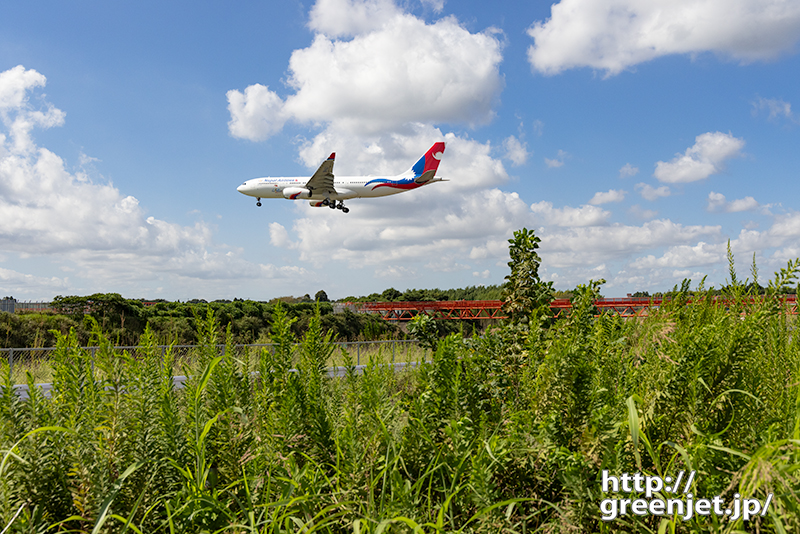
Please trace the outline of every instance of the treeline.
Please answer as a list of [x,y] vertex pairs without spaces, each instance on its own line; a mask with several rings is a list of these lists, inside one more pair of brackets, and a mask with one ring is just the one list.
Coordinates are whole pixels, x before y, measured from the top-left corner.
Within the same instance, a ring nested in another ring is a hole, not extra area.
[[[234,343],[250,343],[267,342],[272,332],[273,317],[276,304],[288,299],[277,299],[267,302],[238,299],[209,302],[198,300],[186,302],[159,302],[146,306],[142,300],[127,299],[116,293],[106,293],[87,296],[58,296],[53,301],[53,313],[24,313],[20,314],[0,313],[0,346],[4,348],[53,346],[58,333],[65,335],[73,328],[82,345],[90,344],[95,322],[116,345],[136,345],[147,324],[160,343],[196,344],[198,322],[211,309],[222,325],[230,325]],[[359,314],[346,310],[342,313],[334,313],[330,302],[319,302],[323,330],[331,332],[336,340],[348,341],[399,337],[401,333],[398,327],[373,315]],[[291,327],[295,335],[303,335],[318,303],[306,301],[293,304],[282,303],[290,318],[295,319]]]
[[[73,328],[81,344],[88,345],[91,341],[91,332],[96,322],[116,345],[136,345],[147,324],[161,343],[193,344],[197,342],[197,317],[205,317],[210,307],[222,325],[231,325],[234,343],[259,343],[270,338],[275,306],[280,302],[294,321],[291,328],[298,337],[305,333],[318,301],[323,329],[331,332],[335,340],[348,341],[402,337],[403,333],[398,326],[373,315],[359,314],[346,309],[336,314],[326,292],[321,290],[312,297],[279,297],[266,302],[241,299],[208,301],[196,298],[185,302],[172,302],[161,300],[127,299],[116,293],[99,293],[87,296],[57,296],[52,300],[53,311],[38,313],[0,313],[0,348],[45,347],[55,345],[56,333],[66,334]],[[394,288],[360,297],[345,297],[341,302],[471,300],[498,300],[502,298],[502,284],[451,289],[410,289],[402,292]],[[437,324],[441,333],[446,334],[458,329],[457,324]]]
[[409,289],[402,292],[394,288],[389,288],[380,293],[373,293],[366,296],[357,297],[353,296],[346,297],[343,301],[366,302],[397,302],[475,300],[500,300],[502,296],[502,285],[491,285],[487,286],[470,286],[463,288],[442,290],[438,289]]

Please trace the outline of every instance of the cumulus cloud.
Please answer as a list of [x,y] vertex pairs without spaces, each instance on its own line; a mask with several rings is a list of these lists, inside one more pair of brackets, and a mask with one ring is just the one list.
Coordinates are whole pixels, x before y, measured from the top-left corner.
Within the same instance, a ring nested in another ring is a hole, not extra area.
[[565,160],[569,155],[566,151],[560,149],[558,152],[557,157],[552,159],[548,158],[544,158],[545,164],[550,168],[558,168],[564,166]]
[[[118,287],[167,281],[177,287],[196,285],[197,280],[213,281],[231,280],[244,276],[292,276],[275,266],[252,264],[241,259],[239,252],[213,242],[211,229],[203,223],[183,226],[147,215],[136,198],[101,180],[93,180],[84,173],[72,174],[58,155],[34,142],[31,133],[35,127],[46,128],[62,124],[65,114],[41,98],[37,98],[38,108],[31,105],[30,93],[46,83],[45,77],[33,70],[16,67],[0,74],[0,120],[7,134],[0,134],[0,252],[21,257],[39,256],[73,269],[97,291],[111,282]],[[67,285],[65,280],[36,279],[44,287]],[[81,165],[90,163],[82,154]],[[10,270],[5,268],[3,276],[8,279]]]
[[37,87],[44,87],[46,83],[46,77],[34,70],[27,70],[21,65],[0,73],[0,112],[4,115],[10,111],[15,111],[19,109],[28,107],[29,95],[29,91]]
[[647,200],[652,201],[662,197],[667,197],[672,194],[668,186],[661,186],[657,188],[645,183],[637,183],[635,189],[639,191],[642,197]]
[[[438,195],[433,188],[443,184],[433,184],[427,195],[415,192],[370,202],[364,201],[346,217],[329,218],[321,209],[302,208],[306,216],[295,221],[293,227],[296,238],[294,245],[298,250],[301,260],[319,264],[332,260],[344,261],[354,267],[396,265],[409,265],[419,261],[428,261],[447,255],[457,259],[465,256],[467,251],[483,246],[489,240],[506,240],[513,230],[522,226],[530,219],[527,207],[516,193],[506,193],[494,188],[465,195]],[[432,266],[438,270],[441,266],[437,263]]]
[[770,99],[759,97],[752,103],[753,107],[753,116],[758,115],[765,110],[769,121],[776,121],[780,119],[785,119],[791,122],[800,122],[791,109],[791,104],[781,99],[774,98]]
[[639,168],[634,166],[627,162],[620,170],[620,178],[623,178],[635,176],[639,172]]
[[13,295],[20,297],[23,295],[35,298],[48,298],[53,295],[63,292],[68,286],[68,278],[34,276],[34,275],[23,273],[13,270],[0,267],[0,285],[2,285],[4,296]]
[[534,40],[527,53],[533,69],[547,75],[554,75],[571,68],[588,67],[604,71],[608,77],[640,63],[671,54],[694,54],[710,52],[745,63],[771,59],[793,50],[800,37],[800,3],[782,0],[655,0],[563,0],[551,7],[551,17],[543,22],[535,22],[527,32]]
[[659,181],[669,183],[687,183],[704,179],[711,175],[722,171],[727,160],[740,155],[741,151],[745,144],[744,139],[733,137],[730,133],[726,134],[719,132],[710,132],[696,136],[696,143],[687,149],[683,155],[678,154],[669,162],[660,161],[656,163],[654,175]]
[[318,0],[310,10],[308,26],[314,31],[330,37],[350,37],[380,29],[402,13],[391,0]]
[[620,202],[625,199],[626,191],[620,190],[614,190],[612,189],[606,192],[597,192],[592,198],[589,202],[589,204],[594,205],[600,205],[608,203],[616,202]]
[[436,185],[437,188],[463,192],[469,190],[498,186],[508,181],[508,175],[501,161],[491,157],[491,145],[448,133],[432,126],[416,123],[400,130],[379,135],[359,136],[331,125],[313,138],[300,146],[299,155],[301,161],[312,171],[334,150],[337,154],[335,173],[340,176],[359,175],[396,175],[409,169],[430,147],[433,141],[444,141],[447,147],[436,175],[452,181]]
[[749,196],[731,201],[727,201],[725,195],[713,192],[709,192],[707,210],[713,212],[722,212],[731,213],[747,211],[758,209],[760,205],[753,197]]
[[595,226],[605,224],[612,213],[592,205],[585,205],[578,208],[574,208],[567,206],[560,208],[554,208],[552,203],[547,201],[542,201],[531,205],[531,211],[537,215],[537,219],[542,224],[547,226],[552,225],[563,227],[576,227]]
[[703,236],[720,236],[720,226],[683,225],[667,219],[661,219],[647,222],[640,226],[613,224],[606,226],[573,227],[542,234],[542,249],[547,251],[547,261],[549,266],[567,268],[590,264],[597,264],[628,257],[633,254],[662,246],[681,245],[692,242]]
[[230,133],[235,137],[257,141],[262,141],[275,134],[281,130],[287,118],[283,109],[283,102],[278,95],[267,87],[260,84],[255,84],[246,88],[243,94],[237,90],[227,91],[228,107],[231,118],[228,124]]
[[278,222],[273,222],[269,224],[270,242],[273,246],[284,248],[290,247],[291,243],[286,228]]
[[506,152],[505,158],[512,162],[513,165],[518,166],[522,165],[527,161],[528,153],[526,145],[520,141],[514,136],[510,136],[504,140],[503,145]]
[[638,269],[671,268],[670,269],[713,265],[722,261],[726,256],[726,250],[724,244],[710,244],[700,241],[695,246],[683,245],[671,247],[661,256],[656,258],[653,254],[638,258],[631,263],[631,267]]
[[628,213],[634,217],[641,220],[649,220],[655,218],[658,214],[657,210],[644,209],[636,203],[628,209]]
[[[237,90],[228,91],[231,136],[260,141],[279,130],[287,119],[310,125],[331,124],[356,134],[371,134],[396,130],[410,123],[457,122],[471,124],[485,123],[493,117],[492,107],[503,85],[499,70],[502,44],[493,29],[478,33],[469,33],[454,17],[447,17],[430,24],[397,8],[393,2],[381,0],[319,0],[311,10],[310,27],[318,32],[310,46],[294,52],[290,59],[287,85],[295,92],[283,99],[263,86],[249,86],[243,93]],[[344,36],[352,36],[349,40],[338,39]]]

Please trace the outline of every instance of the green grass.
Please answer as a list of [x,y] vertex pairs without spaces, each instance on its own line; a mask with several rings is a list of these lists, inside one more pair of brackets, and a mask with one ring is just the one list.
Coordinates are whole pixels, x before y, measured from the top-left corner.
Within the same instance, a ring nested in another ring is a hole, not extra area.
[[[685,287],[670,304],[639,321],[596,315],[591,302],[596,283],[576,289],[572,315],[556,321],[539,313],[526,325],[508,325],[478,338],[442,338],[425,366],[396,373],[382,364],[391,360],[391,349],[363,351],[364,374],[355,374],[355,352],[342,353],[321,330],[317,316],[298,346],[288,317],[277,310],[272,331],[275,351],[252,350],[236,356],[229,331],[224,333],[210,313],[198,328],[200,342],[187,367],[171,349],[162,354],[151,335],[144,334],[136,359],[115,350],[99,330],[94,358],[79,348],[75,336],[61,336],[51,361],[52,399],[37,394],[22,403],[12,393],[7,366],[0,369],[0,527],[12,532],[282,532],[370,533],[391,532],[627,532],[800,532],[800,337],[793,335],[795,323],[767,297],[750,304],[741,291],[727,310]],[[770,513],[747,524],[699,515],[690,520],[628,515],[613,522],[601,521],[600,473],[606,469],[613,474],[638,472],[664,476],[694,469],[693,494],[699,497],[773,497]],[[341,379],[327,378],[322,370],[334,363],[347,365],[350,371]],[[174,390],[171,379],[178,371],[192,374],[184,390]],[[421,354],[412,352],[396,359],[417,360]]]
[[[430,350],[423,349],[413,342],[398,341],[392,348],[392,343],[347,342],[335,343],[335,349],[326,362],[327,368],[342,365],[343,359],[342,349],[351,353],[355,363],[365,364],[375,358],[388,363],[397,362],[415,362],[431,359]],[[26,384],[28,372],[32,375],[34,383],[48,383],[53,381],[53,366],[49,357],[54,351],[44,349],[33,351],[16,351],[10,380],[14,384]],[[199,372],[195,347],[180,346],[173,349],[174,356],[173,373],[177,375],[190,375]],[[241,371],[247,368],[250,372],[257,371],[256,366],[258,355],[262,349],[270,350],[269,346],[249,345],[242,346],[236,345],[233,353]],[[293,358],[294,366],[300,361],[297,352]],[[156,349],[164,351],[167,347],[160,346]],[[107,378],[101,374],[97,375],[102,379]]]

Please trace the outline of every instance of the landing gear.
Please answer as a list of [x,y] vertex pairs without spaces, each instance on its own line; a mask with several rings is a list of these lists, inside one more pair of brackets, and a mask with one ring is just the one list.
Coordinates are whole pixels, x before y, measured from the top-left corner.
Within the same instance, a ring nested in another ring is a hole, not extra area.
[[257,201],[256,205],[257,207],[261,207],[262,205],[260,201],[261,201],[261,198],[259,197],[257,197]]
[[319,202],[318,206],[327,206],[332,209],[336,209],[340,210],[344,213],[349,213],[349,208],[345,207],[344,202],[340,201],[332,200],[328,198],[325,198]]

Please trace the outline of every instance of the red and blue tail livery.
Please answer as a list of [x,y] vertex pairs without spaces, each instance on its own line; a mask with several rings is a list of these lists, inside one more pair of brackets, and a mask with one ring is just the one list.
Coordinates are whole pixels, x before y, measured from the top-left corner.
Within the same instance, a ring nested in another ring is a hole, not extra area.
[[311,177],[267,177],[248,180],[237,188],[240,193],[257,198],[257,206],[261,206],[261,198],[283,198],[291,200],[308,199],[312,207],[328,207],[348,213],[350,209],[344,206],[344,200],[355,198],[365,198],[386,196],[421,187],[427,184],[445,180],[435,176],[445,149],[445,142],[436,142],[408,171],[393,177],[374,177],[368,176],[334,177],[333,168],[336,153],[331,154]]

